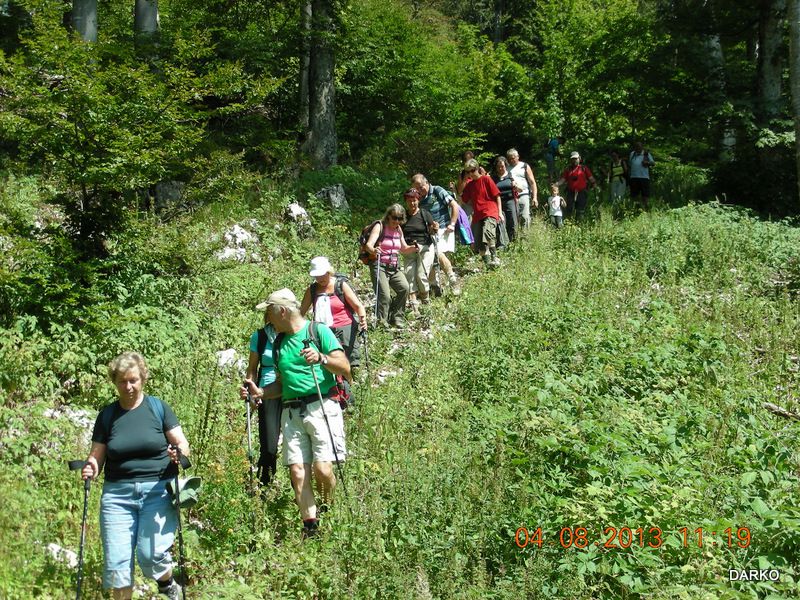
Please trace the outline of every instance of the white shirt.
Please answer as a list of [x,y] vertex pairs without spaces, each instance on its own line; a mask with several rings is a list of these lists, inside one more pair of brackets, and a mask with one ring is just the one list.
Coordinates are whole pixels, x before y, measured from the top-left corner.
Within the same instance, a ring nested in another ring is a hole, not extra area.
[[549,213],[550,216],[563,216],[561,205],[562,200],[561,196],[556,195],[548,197]]
[[520,191],[519,196],[530,195],[530,187],[526,176],[527,170],[527,164],[520,161],[513,167],[509,166],[509,171],[513,179],[517,184]]

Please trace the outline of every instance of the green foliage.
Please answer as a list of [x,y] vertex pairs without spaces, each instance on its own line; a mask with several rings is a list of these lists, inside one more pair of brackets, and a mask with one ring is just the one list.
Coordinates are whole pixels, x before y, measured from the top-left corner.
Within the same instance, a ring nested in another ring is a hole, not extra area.
[[[205,208],[175,229],[147,219],[113,242],[103,302],[87,309],[80,329],[65,324],[44,335],[35,319],[20,319],[0,337],[3,400],[0,407],[6,502],[0,516],[2,530],[20,531],[0,554],[1,593],[13,597],[58,597],[71,583],[72,572],[42,550],[50,542],[76,549],[81,500],[80,485],[63,468],[63,457],[86,453],[85,429],[43,415],[45,406],[100,407],[114,396],[103,366],[120,349],[144,350],[153,370],[148,390],[173,404],[192,444],[196,471],[206,479],[203,502],[184,515],[193,590],[201,596],[519,598],[519,589],[540,590],[549,597],[744,597],[753,590],[725,580],[728,568],[776,567],[783,573],[772,594],[796,596],[797,458],[795,427],[760,408],[766,400],[798,412],[797,305],[787,285],[798,232],[785,224],[759,222],[749,213],[711,204],[645,214],[623,222],[603,218],[591,226],[552,231],[537,221],[518,252],[507,253],[503,270],[466,279],[463,300],[434,304],[427,315],[437,325],[431,335],[412,331],[394,340],[386,331],[369,333],[373,386],[357,385],[358,405],[348,418],[347,500],[340,495],[315,544],[300,544],[297,511],[284,473],[259,502],[247,496],[247,465],[243,410],[235,392],[237,374],[216,369],[215,351],[231,346],[241,349],[261,317],[250,308],[270,290],[287,285],[298,292],[305,286],[307,258],[325,252],[340,266],[352,250],[353,233],[337,223],[318,225],[316,240],[300,240],[274,220],[289,197],[279,190],[264,189],[258,199]],[[660,548],[562,549],[557,540],[562,527],[586,527],[595,542],[608,539],[607,527],[661,527],[664,543]],[[216,233],[235,221],[258,233],[262,263],[221,265],[213,257]],[[362,191],[349,193],[355,206],[366,206],[390,177],[364,177],[341,169],[305,179],[309,190],[336,178]],[[87,597],[100,597],[101,552],[96,524],[98,489],[92,493],[86,574]],[[710,546],[710,531],[748,526],[750,547],[728,549],[723,534]],[[520,549],[513,540],[519,526],[542,527],[546,544]],[[706,544],[700,549],[693,534],[684,548],[679,528],[706,530]],[[368,287],[359,276],[352,281],[363,297]],[[396,372],[377,385],[378,369]],[[312,215],[327,210],[309,201]]]

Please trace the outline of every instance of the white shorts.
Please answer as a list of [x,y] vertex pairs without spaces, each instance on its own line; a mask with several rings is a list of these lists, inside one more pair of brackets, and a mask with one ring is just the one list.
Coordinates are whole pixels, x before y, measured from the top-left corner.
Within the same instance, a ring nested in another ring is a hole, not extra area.
[[[283,407],[281,418],[283,441],[283,464],[287,466],[295,464],[310,464],[314,462],[335,462],[337,457],[340,462],[345,460],[346,452],[343,416],[338,400],[325,399],[324,407],[330,432],[318,400],[308,404],[304,407],[305,416],[300,415],[303,409]],[[336,454],[334,454],[331,442],[331,435],[336,446]]]

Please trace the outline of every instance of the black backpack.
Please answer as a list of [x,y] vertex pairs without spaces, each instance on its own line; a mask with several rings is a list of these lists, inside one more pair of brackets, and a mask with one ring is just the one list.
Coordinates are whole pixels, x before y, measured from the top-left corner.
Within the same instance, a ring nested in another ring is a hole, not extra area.
[[[334,293],[350,313],[354,323],[358,323],[359,321],[358,317],[346,301],[343,290],[343,285],[345,282],[349,282],[349,278],[344,273],[335,273]],[[315,301],[318,295],[317,293],[318,283],[315,281],[310,284],[309,289],[312,311],[313,313],[315,306]]]

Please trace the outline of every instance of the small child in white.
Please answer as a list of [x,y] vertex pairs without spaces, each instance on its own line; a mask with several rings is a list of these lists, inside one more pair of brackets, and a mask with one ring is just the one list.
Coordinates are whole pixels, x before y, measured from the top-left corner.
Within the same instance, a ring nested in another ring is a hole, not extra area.
[[563,227],[563,215],[562,208],[566,207],[566,202],[564,198],[559,195],[559,188],[557,184],[551,184],[550,188],[551,194],[548,199],[549,213],[551,223],[557,228]]

